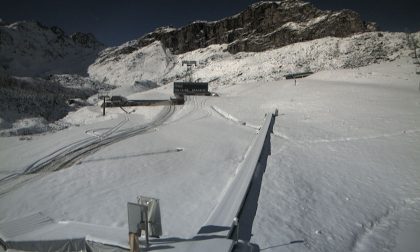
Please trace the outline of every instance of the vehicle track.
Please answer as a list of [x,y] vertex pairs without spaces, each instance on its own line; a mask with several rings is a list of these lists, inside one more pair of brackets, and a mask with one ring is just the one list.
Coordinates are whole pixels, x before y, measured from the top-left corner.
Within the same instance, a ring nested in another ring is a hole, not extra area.
[[36,178],[42,177],[45,174],[69,167],[83,158],[94,153],[104,147],[137,135],[143,134],[154,128],[163,124],[167,119],[171,117],[175,109],[173,105],[166,107],[156,118],[155,120],[149,123],[117,131],[119,129],[129,120],[128,116],[121,122],[104,133],[100,138],[96,137],[90,137],[87,139],[73,143],[40,159],[27,167],[23,172],[12,174],[4,178],[0,179],[0,197],[7,193]]
[[209,98],[208,97],[198,96],[185,96],[185,103],[184,105],[179,111],[180,116],[170,121],[169,123],[174,123],[182,120],[191,122],[203,119],[212,115],[208,108],[206,107],[206,103]]

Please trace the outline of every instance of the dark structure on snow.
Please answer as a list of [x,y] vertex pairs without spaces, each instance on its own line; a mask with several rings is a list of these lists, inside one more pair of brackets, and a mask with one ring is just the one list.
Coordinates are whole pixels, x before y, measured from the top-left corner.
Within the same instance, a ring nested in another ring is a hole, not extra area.
[[308,71],[310,72],[294,73],[285,75],[283,76],[287,79],[292,79],[303,78],[308,76],[314,73],[312,72]]
[[174,82],[174,95],[178,97],[181,97],[185,95],[210,95],[210,93],[208,90],[208,83],[204,82]]

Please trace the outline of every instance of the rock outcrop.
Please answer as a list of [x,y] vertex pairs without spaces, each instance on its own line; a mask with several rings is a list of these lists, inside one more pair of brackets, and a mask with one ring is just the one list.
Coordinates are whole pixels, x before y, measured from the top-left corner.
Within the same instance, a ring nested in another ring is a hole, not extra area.
[[147,46],[155,41],[159,41],[174,54],[179,54],[216,44],[229,44],[227,49],[230,53],[245,52],[257,52],[280,47],[293,43],[311,40],[329,36],[340,37],[346,37],[354,34],[377,30],[376,24],[364,22],[356,12],[350,10],[334,11],[321,11],[309,3],[298,0],[285,0],[283,1],[266,1],[253,4],[239,14],[214,22],[198,21],[178,29],[168,27],[160,28],[138,39],[136,44],[132,45],[128,48],[124,48],[114,53],[121,54],[127,54],[141,47]]
[[70,38],[76,43],[82,46],[83,47],[90,48],[94,48],[103,46],[103,44],[97,41],[95,37],[92,33],[87,33],[77,32],[71,35],[70,34]]

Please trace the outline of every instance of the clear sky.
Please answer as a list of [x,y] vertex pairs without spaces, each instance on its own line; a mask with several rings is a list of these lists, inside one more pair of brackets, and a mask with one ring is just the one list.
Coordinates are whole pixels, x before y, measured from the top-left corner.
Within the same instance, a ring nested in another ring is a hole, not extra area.
[[[250,0],[132,0],[22,0],[0,0],[0,18],[9,22],[21,20],[36,20],[48,26],[58,26],[64,29],[66,33],[70,34],[77,31],[86,32],[91,32],[102,42],[108,45],[118,45],[129,40],[135,39],[158,27],[170,25],[180,27],[196,20],[205,20],[212,21],[233,15],[243,10],[249,5],[258,1]],[[377,22],[382,30],[395,31],[420,31],[420,0],[309,0],[312,4],[321,9],[337,10],[345,8],[355,10],[361,15],[363,20]]]

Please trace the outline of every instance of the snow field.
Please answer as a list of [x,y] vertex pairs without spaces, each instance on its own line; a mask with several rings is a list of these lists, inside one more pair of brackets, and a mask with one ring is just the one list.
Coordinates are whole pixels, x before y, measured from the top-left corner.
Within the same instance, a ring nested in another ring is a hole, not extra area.
[[414,251],[419,245],[417,239],[420,233],[420,190],[418,186],[420,179],[420,134],[420,94],[417,88],[418,77],[414,73],[414,66],[408,63],[407,58],[396,62],[369,66],[357,69],[321,72],[305,79],[299,79],[296,87],[293,80],[265,83],[256,83],[234,86],[221,91],[222,96],[217,105],[240,120],[247,121],[258,120],[252,117],[274,107],[279,109],[272,139],[272,154],[269,158],[261,189],[251,242],[258,244],[261,250],[268,251]]
[[[420,213],[420,169],[420,95],[415,67],[407,57],[402,34],[384,34],[385,38],[374,33],[358,35],[352,40],[330,38],[301,43],[259,54],[226,55],[222,46],[213,46],[175,57],[182,59],[213,58],[194,71],[194,78],[206,81],[214,80],[213,86],[221,97],[188,97],[185,106],[177,107],[171,118],[155,129],[105,147],[68,168],[42,175],[5,194],[0,196],[0,222],[11,220],[40,211],[57,220],[82,222],[113,227],[127,228],[126,203],[141,195],[159,198],[161,203],[164,237],[192,238],[205,222],[225,192],[255,133],[255,129],[245,125],[260,125],[265,113],[279,110],[271,142],[271,151],[262,183],[257,212],[254,220],[251,241],[265,251],[415,251],[410,248],[418,248]],[[34,136],[31,141],[19,141],[17,137],[0,138],[0,155],[2,176],[20,172],[33,162],[71,144],[97,137],[104,132],[115,129],[116,133],[130,127],[149,122],[158,112],[158,108],[138,109],[129,115],[117,108],[110,109],[107,118],[97,117],[98,108],[84,108],[67,116],[67,122],[82,125],[51,134]],[[370,45],[378,46],[383,40],[389,40],[389,44],[382,44],[387,55],[380,56],[394,61],[351,69],[332,70],[338,67],[358,66],[374,62]],[[314,70],[330,69],[299,80],[295,86],[293,80],[277,80],[283,72],[304,70],[309,65]],[[149,71],[148,80],[164,72],[167,79],[182,78],[183,69],[177,64],[170,70],[159,66]],[[172,91],[172,84],[139,94],[133,94],[129,98],[169,97]],[[89,69],[102,78],[108,71],[124,76],[125,67],[112,69],[109,64]],[[272,75],[279,64],[279,57],[285,62],[280,72]],[[144,53],[162,52],[157,44]],[[128,87],[137,77],[132,76],[124,80]],[[353,49],[354,43],[360,43],[360,51]],[[298,62],[303,62],[298,68],[291,68]],[[306,62],[308,55],[312,55],[314,59]],[[337,45],[338,51],[328,50]],[[274,53],[273,60],[265,63]]]
[[[127,227],[126,206],[127,201],[134,201],[139,194],[160,198],[165,237],[190,238],[196,234],[222,196],[220,194],[234,172],[254,134],[253,130],[230,123],[223,119],[214,120],[209,112],[198,106],[205,97],[194,97],[184,110],[189,112],[178,118],[174,114],[174,120],[148,133],[127,139],[104,148],[68,168],[45,175],[5,195],[0,201],[8,203],[0,205],[3,220],[12,219],[27,215],[38,210],[57,220],[75,221],[115,227]],[[16,168],[25,166],[26,161],[14,164]],[[137,123],[130,113],[130,123]],[[22,197],[33,199],[30,201],[21,201]],[[227,141],[231,136],[235,136],[233,140]],[[82,111],[80,117],[85,116]],[[180,147],[184,151],[177,151]]]

